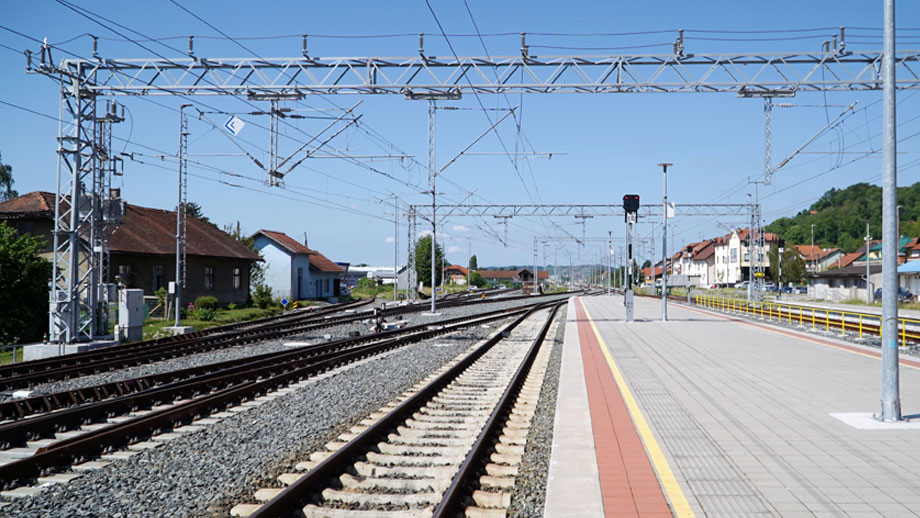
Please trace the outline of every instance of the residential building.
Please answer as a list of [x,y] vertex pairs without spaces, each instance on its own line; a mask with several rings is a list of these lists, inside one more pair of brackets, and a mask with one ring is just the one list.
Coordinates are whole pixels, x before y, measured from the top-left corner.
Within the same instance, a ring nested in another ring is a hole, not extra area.
[[341,280],[345,273],[343,269],[319,252],[311,249],[283,233],[263,229],[251,235],[256,250],[260,251],[265,261],[265,283],[272,288],[273,296],[286,298],[290,300],[311,299],[322,299],[340,296]]
[[[807,274],[809,296],[819,300],[831,302],[838,302],[850,299],[865,300],[866,296],[865,265],[861,266],[852,266]],[[872,292],[882,284],[882,264],[872,264],[870,268],[869,288]]]
[[[108,282],[120,284],[128,288],[142,289],[148,297],[175,280],[176,212],[124,204],[124,215],[119,224],[115,225],[109,240],[109,267],[107,271]],[[182,299],[191,302],[199,296],[207,295],[216,297],[221,304],[246,304],[249,298],[250,266],[260,258],[254,251],[211,224],[189,216],[187,223],[186,284]],[[10,221],[20,232],[43,237],[47,244],[41,256],[52,259],[55,194],[46,192],[31,192],[0,204],[0,220]]]
[[676,275],[687,275],[687,281],[690,286],[706,287],[715,282],[716,274],[716,265],[715,258],[716,240],[708,240],[686,245],[678,254],[678,258],[672,267]]
[[467,268],[457,265],[451,265],[443,268],[443,274],[450,284],[464,285],[467,283],[467,279],[469,272]]
[[836,264],[838,264],[845,254],[836,247],[828,248],[821,247],[817,245],[795,245],[798,250],[801,257],[805,263],[806,272],[825,271],[830,269]]

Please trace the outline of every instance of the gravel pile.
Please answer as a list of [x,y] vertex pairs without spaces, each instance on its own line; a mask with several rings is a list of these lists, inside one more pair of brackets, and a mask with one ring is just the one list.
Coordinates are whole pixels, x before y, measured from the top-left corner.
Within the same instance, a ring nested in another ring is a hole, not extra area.
[[[283,343],[298,341],[304,341],[313,343],[325,340],[325,335],[331,335],[332,340],[347,337],[350,332],[357,331],[363,335],[369,333],[371,324],[355,323],[318,330],[308,335],[287,337],[283,339],[244,345],[171,359],[133,367],[76,378],[51,382],[34,386],[31,390],[44,393],[52,393],[163,373],[176,370],[200,366],[288,349]],[[393,321],[402,318],[410,325],[425,324],[436,320],[465,316],[480,312],[519,306],[528,301],[522,300],[476,304],[469,307],[452,307],[437,310],[441,315],[437,317],[424,316],[419,313],[409,313],[387,319]],[[539,300],[557,299],[561,297],[543,297]]]
[[480,327],[414,344],[316,381],[294,392],[166,443],[158,448],[144,451],[126,460],[122,460],[70,482],[52,487],[34,497],[15,501],[0,511],[4,515],[23,517],[56,517],[105,516],[131,518],[173,516],[228,516],[231,506],[251,499],[254,491],[290,468],[371,412],[376,410],[436,369],[497,329],[501,323],[495,322],[487,328]]
[[535,414],[531,422],[524,453],[512,493],[511,502],[507,515],[512,518],[533,517],[543,517],[549,464],[552,451],[554,424],[565,327],[565,311],[563,307],[557,315],[558,326],[552,344],[553,348],[546,372]]

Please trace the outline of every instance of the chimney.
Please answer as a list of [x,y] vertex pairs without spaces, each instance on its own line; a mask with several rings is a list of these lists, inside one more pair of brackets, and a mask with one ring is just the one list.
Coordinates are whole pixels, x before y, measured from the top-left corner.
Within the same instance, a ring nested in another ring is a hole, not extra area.
[[304,232],[304,237],[303,241],[304,247],[309,248],[308,243],[308,239],[307,234],[308,233]]

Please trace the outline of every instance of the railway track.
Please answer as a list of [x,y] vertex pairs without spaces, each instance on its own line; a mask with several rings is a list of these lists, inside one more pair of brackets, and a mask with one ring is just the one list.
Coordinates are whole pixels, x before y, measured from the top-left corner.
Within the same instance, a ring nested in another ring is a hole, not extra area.
[[0,465],[0,484],[9,487],[35,478],[82,460],[94,458],[104,452],[141,442],[155,434],[170,430],[190,420],[211,414],[345,364],[376,355],[413,342],[526,312],[527,306],[441,321],[372,335],[326,343],[253,359],[247,363],[224,366],[207,373],[197,373],[186,379],[88,403],[80,402],[59,410],[0,424],[0,434],[5,446],[19,447],[25,457]]
[[510,493],[522,454],[529,424],[535,408],[550,348],[540,347],[562,302],[533,307],[466,355],[370,417],[298,465],[299,471],[278,476],[279,487],[260,489],[254,498],[265,503],[237,505],[231,512],[232,516],[272,517],[302,514],[307,517],[384,516],[402,517],[455,516],[462,511],[474,516],[494,516],[510,505]]
[[[399,304],[376,310],[356,311],[346,314],[335,314],[357,309],[369,301],[358,301],[314,311],[301,311],[245,323],[232,324],[186,335],[150,340],[47,359],[26,362],[0,367],[0,390],[8,391],[26,388],[39,384],[82,376],[235,346],[304,333],[347,323],[360,321],[379,316],[385,318],[423,311],[428,307],[423,304]],[[531,296],[507,296],[495,298],[484,298],[464,296],[443,301],[440,307],[455,307],[460,305],[488,303],[494,301],[532,300]],[[34,399],[35,404],[43,405],[38,399]],[[9,415],[0,413],[0,417]]]

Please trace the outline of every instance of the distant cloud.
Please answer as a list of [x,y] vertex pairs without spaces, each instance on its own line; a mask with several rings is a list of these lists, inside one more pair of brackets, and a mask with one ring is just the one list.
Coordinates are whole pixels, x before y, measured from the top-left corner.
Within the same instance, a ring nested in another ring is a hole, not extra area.
[[424,230],[419,233],[420,238],[421,237],[432,235],[430,230]]
[[358,210],[360,208],[359,205],[355,204],[350,204],[352,205],[349,205],[351,209]]
[[454,225],[451,229],[457,232],[469,232],[469,228],[463,225]]
[[458,246],[454,246],[452,245],[448,247],[448,253],[457,253],[462,251],[462,248]]
[[385,238],[385,242],[388,243],[395,243],[395,238],[391,236]]

